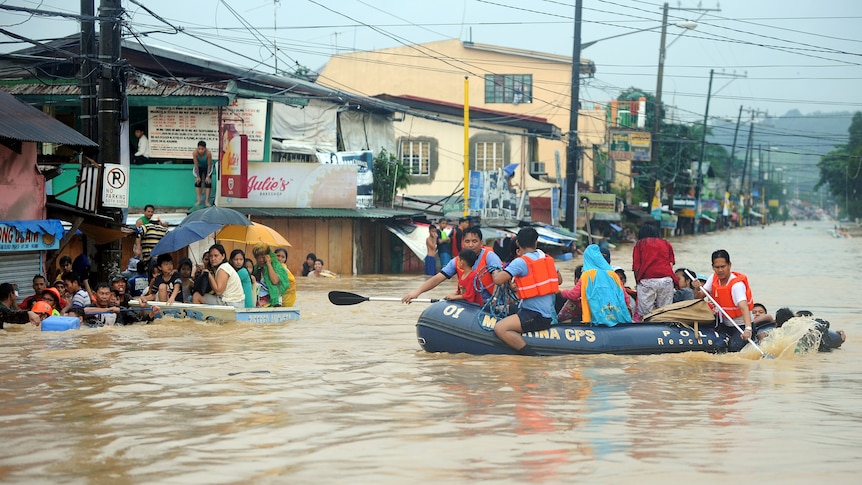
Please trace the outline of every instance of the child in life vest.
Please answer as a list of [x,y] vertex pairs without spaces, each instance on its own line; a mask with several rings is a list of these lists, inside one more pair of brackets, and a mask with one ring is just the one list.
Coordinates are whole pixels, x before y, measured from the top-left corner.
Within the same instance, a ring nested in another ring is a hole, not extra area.
[[458,284],[457,293],[451,294],[445,297],[446,300],[465,300],[478,305],[483,305],[483,301],[480,293],[475,290],[475,283],[477,271],[472,268],[479,256],[474,251],[467,249],[463,249],[458,256],[457,264],[463,277],[458,280]]

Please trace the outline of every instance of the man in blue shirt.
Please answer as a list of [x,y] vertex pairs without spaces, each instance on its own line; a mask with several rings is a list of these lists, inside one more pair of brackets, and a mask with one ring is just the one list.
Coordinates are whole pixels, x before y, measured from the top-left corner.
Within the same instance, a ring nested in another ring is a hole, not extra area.
[[[477,270],[484,268],[500,268],[502,264],[499,257],[490,248],[483,246],[483,239],[481,230],[477,227],[469,227],[464,230],[463,243],[463,248],[473,250],[478,256],[477,260],[472,269]],[[402,302],[409,304],[414,299],[420,295],[434,288],[457,273],[457,257],[447,263],[437,274],[429,278],[417,289],[402,298]],[[487,302],[490,298],[493,285],[492,279],[486,276],[481,293],[483,301]]]
[[520,302],[518,312],[495,323],[494,330],[495,334],[508,345],[522,355],[536,355],[534,350],[527,345],[521,333],[542,331],[550,328],[556,314],[554,303],[561,279],[551,257],[537,249],[538,232],[533,227],[525,227],[519,231],[515,242],[517,246],[519,257],[514,259],[504,270],[494,271],[493,276],[494,283],[499,285],[508,284],[514,277]]

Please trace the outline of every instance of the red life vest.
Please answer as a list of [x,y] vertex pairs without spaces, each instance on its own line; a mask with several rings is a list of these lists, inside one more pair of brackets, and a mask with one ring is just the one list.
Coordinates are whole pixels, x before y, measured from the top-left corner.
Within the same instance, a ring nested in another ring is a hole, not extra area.
[[527,266],[528,272],[526,276],[515,277],[518,298],[522,300],[529,298],[554,294],[558,291],[559,283],[556,267],[552,258],[543,253],[539,253],[543,256],[535,260],[526,256],[521,256]]
[[743,273],[732,272],[733,278],[728,280],[727,285],[721,286],[717,277],[714,273],[711,278],[711,295],[721,307],[731,318],[737,318],[743,315],[736,302],[733,301],[732,292],[732,286],[741,280],[745,286],[745,295],[749,310],[753,309],[754,304],[752,294],[747,277]]
[[[480,271],[487,266],[487,257],[491,249],[483,246],[478,265],[476,268],[477,274],[481,274],[480,280],[482,287],[492,294],[493,294],[495,287],[492,275],[487,271]],[[465,276],[459,265],[459,258],[456,257],[455,265],[457,276],[459,281],[463,279]]]

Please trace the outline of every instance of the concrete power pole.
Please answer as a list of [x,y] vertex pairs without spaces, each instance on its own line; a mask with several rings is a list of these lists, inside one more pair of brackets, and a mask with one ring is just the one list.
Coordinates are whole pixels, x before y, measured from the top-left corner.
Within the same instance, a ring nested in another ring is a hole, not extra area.
[[582,0],[576,0],[575,11],[574,39],[572,61],[570,112],[570,119],[567,148],[566,179],[566,223],[568,230],[575,232],[577,228],[577,217],[579,200],[577,190],[577,180],[582,151],[578,138],[579,96],[579,86],[581,45]]
[[79,83],[81,106],[81,120],[82,134],[95,142],[99,143],[98,136],[96,97],[97,73],[96,67],[98,64],[94,62],[96,41],[95,36],[95,0],[81,0],[80,5],[82,19],[81,24],[80,44],[81,66]]
[[[122,25],[120,21],[123,11],[120,0],[101,0],[99,11],[100,22],[98,68],[99,75],[98,98],[98,129],[100,151],[99,164],[120,163],[120,118],[125,88],[125,67],[120,59],[121,37]],[[109,281],[109,275],[121,270],[121,243],[117,242],[106,244],[99,248],[97,260],[99,281]],[[121,222],[122,213],[119,209],[103,208],[100,199],[99,204],[99,212],[112,218],[117,222]]]

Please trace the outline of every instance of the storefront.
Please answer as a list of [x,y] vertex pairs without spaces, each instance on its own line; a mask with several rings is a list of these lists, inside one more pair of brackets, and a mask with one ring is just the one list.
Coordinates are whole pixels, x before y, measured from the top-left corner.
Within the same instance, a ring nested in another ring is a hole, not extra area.
[[59,220],[36,220],[32,221],[0,221],[0,267],[3,271],[0,275],[0,283],[8,282],[18,286],[20,300],[33,294],[32,281],[34,276],[43,274],[44,251],[55,250],[59,248],[59,243],[63,236],[64,230]]

